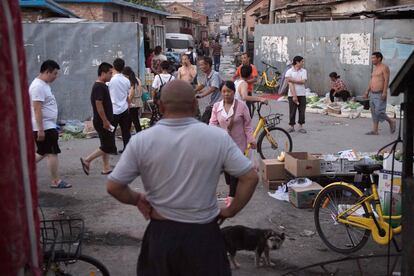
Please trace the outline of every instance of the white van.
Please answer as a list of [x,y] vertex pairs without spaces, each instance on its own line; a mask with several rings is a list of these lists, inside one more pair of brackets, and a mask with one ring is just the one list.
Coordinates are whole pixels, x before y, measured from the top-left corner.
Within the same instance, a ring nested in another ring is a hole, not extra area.
[[192,36],[187,34],[177,33],[166,33],[166,50],[171,49],[173,52],[184,53],[186,52],[189,46],[195,47],[194,46],[194,40]]

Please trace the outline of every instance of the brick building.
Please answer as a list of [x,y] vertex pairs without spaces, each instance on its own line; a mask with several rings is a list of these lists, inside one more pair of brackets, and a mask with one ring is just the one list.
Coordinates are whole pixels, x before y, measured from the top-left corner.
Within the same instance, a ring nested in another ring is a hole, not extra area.
[[[20,0],[20,4],[22,13],[23,20],[31,22],[52,17],[76,17],[86,19],[92,21],[115,22],[139,22],[145,25],[164,25],[166,18],[170,13],[163,11],[131,3],[121,0]],[[63,10],[68,11],[67,15],[61,13],[57,13],[53,7],[59,7]]]
[[193,36],[195,40],[199,41],[208,37],[208,17],[205,15],[189,7],[179,3],[175,2],[166,6],[165,9],[172,14],[167,17],[166,31],[172,33],[182,33],[189,34]]
[[257,24],[268,24],[269,20],[269,0],[255,0],[250,3],[245,9],[245,26],[247,27],[247,31],[248,37],[252,37],[254,32],[255,26]]

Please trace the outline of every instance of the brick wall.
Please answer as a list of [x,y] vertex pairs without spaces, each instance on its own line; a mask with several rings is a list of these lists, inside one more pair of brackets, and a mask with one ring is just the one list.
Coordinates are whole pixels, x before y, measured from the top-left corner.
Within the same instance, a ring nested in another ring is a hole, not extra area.
[[77,15],[82,18],[94,21],[115,22],[113,21],[122,22],[141,22],[141,18],[143,17],[148,19],[148,24],[163,25],[165,20],[165,16],[161,16],[157,14],[150,13],[131,8],[116,5],[85,3],[72,4],[64,3],[63,6]]
[[61,5],[75,14],[81,18],[90,20],[95,21],[103,21],[103,5],[101,4],[86,3],[78,4],[64,3],[60,3]]
[[55,17],[58,16],[57,14],[50,12],[46,10],[42,10],[29,8],[23,8],[21,9],[22,21],[25,22],[35,22],[38,20],[47,18],[51,17]]

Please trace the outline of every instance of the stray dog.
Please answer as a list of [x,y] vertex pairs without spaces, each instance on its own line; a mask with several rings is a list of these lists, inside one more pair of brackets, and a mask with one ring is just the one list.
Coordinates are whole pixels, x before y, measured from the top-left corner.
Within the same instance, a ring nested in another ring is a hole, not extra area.
[[234,267],[239,269],[240,265],[235,259],[237,250],[242,250],[255,251],[255,261],[256,267],[260,267],[260,261],[262,253],[264,252],[264,265],[271,266],[275,265],[270,261],[269,250],[275,250],[280,248],[285,239],[284,233],[278,233],[270,229],[249,228],[241,225],[231,226],[222,228],[221,232],[224,238],[226,249],[230,256],[230,260]]

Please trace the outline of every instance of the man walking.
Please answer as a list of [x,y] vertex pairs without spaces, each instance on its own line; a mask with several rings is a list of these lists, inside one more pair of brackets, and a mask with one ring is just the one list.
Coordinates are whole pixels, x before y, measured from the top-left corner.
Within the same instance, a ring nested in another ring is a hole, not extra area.
[[113,66],[108,63],[104,62],[98,66],[98,78],[93,86],[91,96],[91,102],[93,110],[93,125],[98,134],[100,141],[100,147],[97,149],[84,159],[80,158],[81,163],[85,174],[89,175],[90,165],[92,161],[99,157],[102,157],[103,167],[101,174],[106,175],[112,171],[109,162],[109,154],[117,154],[117,151],[115,143],[115,135],[112,128],[113,127],[110,123],[113,119],[113,112],[111,99],[109,90],[105,82],[109,82],[112,76],[112,70]]
[[31,101],[31,112],[33,133],[37,148],[36,155],[36,163],[46,157],[48,169],[52,180],[50,187],[53,188],[70,188],[72,185],[60,179],[58,172],[58,155],[61,151],[58,144],[58,132],[56,128],[58,109],[55,97],[51,90],[50,84],[57,78],[60,67],[54,60],[47,60],[42,63],[40,70],[40,73],[32,82],[29,88],[29,92]]
[[196,97],[201,98],[205,97],[211,94],[210,101],[204,112],[202,116],[201,121],[208,124],[210,119],[213,105],[217,102],[221,100],[221,94],[219,88],[220,88],[221,80],[218,72],[213,70],[212,69],[212,58],[205,56],[201,58],[199,63],[200,69],[205,75],[201,84],[196,87],[195,92],[197,93]]
[[[234,81],[241,77],[241,70],[242,66],[247,65],[251,67],[251,73],[245,81],[247,82],[247,86],[248,96],[252,96],[254,88],[255,83],[256,84],[258,77],[258,73],[257,69],[254,64],[250,64],[250,57],[248,53],[246,52],[241,55],[241,64],[237,69],[232,79]],[[252,102],[247,101],[246,103],[249,108],[250,116],[252,117],[253,115]]]
[[[134,136],[108,180],[107,189],[110,194],[123,203],[137,206],[145,218],[151,220],[145,232],[137,265],[137,275],[143,276],[182,275],[231,275],[231,272],[223,239],[221,235],[218,222],[237,214],[249,201],[257,185],[258,177],[251,164],[224,130],[203,124],[193,118],[197,105],[194,93],[190,83],[180,80],[175,80],[163,86],[167,93],[162,93],[160,105],[164,116],[155,126]],[[229,207],[220,210],[217,203],[216,192],[217,185],[222,170],[239,179],[236,195]],[[141,176],[146,195],[135,191],[128,186],[137,176]],[[175,149],[176,155],[170,159],[171,148]],[[202,154],[195,154],[199,149],[201,144],[204,150]],[[149,149],[157,148],[157,155]]]
[[389,81],[390,72],[389,68],[386,64],[382,63],[383,55],[379,52],[373,52],[371,58],[374,69],[367,89],[363,96],[366,98],[370,97],[370,107],[372,116],[373,124],[373,129],[365,134],[370,135],[378,135],[378,130],[379,122],[386,120],[389,124],[391,133],[394,133],[396,129],[396,121],[390,118],[386,114],[387,92]]
[[304,59],[300,56],[295,56],[292,63],[293,67],[289,69],[286,73],[285,77],[288,82],[289,86],[288,96],[289,106],[289,116],[290,120],[289,123],[290,127],[287,132],[295,132],[296,111],[298,110],[299,114],[298,125],[299,123],[299,128],[298,132],[303,133],[308,132],[302,127],[305,122],[306,96],[305,83],[307,79],[307,71],[303,68],[304,64]]
[[[118,125],[120,125],[124,148],[124,150],[131,136],[130,132],[131,122],[129,115],[128,108],[128,97],[129,91],[131,87],[129,79],[125,77],[122,73],[125,66],[124,60],[120,58],[116,58],[113,63],[114,73],[108,85],[110,93],[110,97],[112,102],[113,108],[113,119],[112,124],[115,128],[114,133],[116,130]],[[122,149],[119,153],[123,153]]]
[[212,53],[214,61],[214,70],[217,72],[219,72],[220,64],[220,59],[222,55],[224,58],[223,50],[221,44],[219,43],[219,39],[216,39],[214,44],[213,45]]

